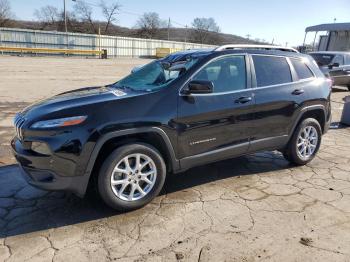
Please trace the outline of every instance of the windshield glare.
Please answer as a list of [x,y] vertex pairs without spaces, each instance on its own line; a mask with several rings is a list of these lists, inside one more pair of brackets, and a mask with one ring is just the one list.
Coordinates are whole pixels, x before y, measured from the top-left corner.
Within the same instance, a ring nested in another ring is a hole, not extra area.
[[177,78],[196,63],[198,59],[189,59],[189,60],[177,62],[176,63],[162,62],[162,60],[157,60],[150,63],[140,68],[140,69],[121,80],[113,86],[123,88],[128,88],[139,91],[151,91],[162,88],[166,86],[171,82]]
[[311,55],[320,67],[321,66],[326,66],[330,64],[331,64],[332,61],[334,57],[334,55],[328,54],[311,54]]

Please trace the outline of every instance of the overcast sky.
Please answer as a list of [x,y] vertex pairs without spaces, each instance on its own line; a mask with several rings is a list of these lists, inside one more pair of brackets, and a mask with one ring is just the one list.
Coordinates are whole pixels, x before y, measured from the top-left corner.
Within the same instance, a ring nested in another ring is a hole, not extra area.
[[[350,0],[239,0],[175,0],[171,1],[165,0],[118,0],[122,7],[122,12],[119,17],[118,25],[129,27],[134,26],[139,14],[146,12],[158,12],[163,19],[172,18],[174,26],[178,26],[176,23],[190,26],[194,17],[213,17],[217,22],[220,27],[222,32],[245,36],[248,34],[253,38],[266,39],[264,40],[271,42],[273,38],[275,43],[285,44],[287,42],[291,45],[300,45],[303,41],[305,27],[323,23],[332,23],[336,17],[337,22],[350,22]],[[46,5],[52,5],[63,9],[63,0],[9,0],[12,6],[12,10],[17,19],[28,20],[34,20],[34,10]],[[101,14],[98,7],[94,7],[94,15],[96,19],[102,20]],[[99,0],[82,0],[92,4],[98,5]],[[68,5],[68,9],[72,10],[73,4],[72,0],[66,0]],[[111,2],[115,0],[104,0],[107,2]],[[309,35],[310,42],[313,36]]]

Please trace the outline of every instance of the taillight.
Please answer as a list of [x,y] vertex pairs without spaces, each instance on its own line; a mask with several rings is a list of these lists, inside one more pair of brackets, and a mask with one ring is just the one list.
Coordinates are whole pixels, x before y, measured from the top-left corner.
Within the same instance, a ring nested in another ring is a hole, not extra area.
[[326,81],[329,86],[329,87],[331,90],[334,84],[334,80],[331,78],[326,78]]

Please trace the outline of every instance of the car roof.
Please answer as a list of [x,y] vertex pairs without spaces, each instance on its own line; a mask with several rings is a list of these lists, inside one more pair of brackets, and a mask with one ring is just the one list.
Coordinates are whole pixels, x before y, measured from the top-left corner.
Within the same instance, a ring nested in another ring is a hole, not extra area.
[[292,52],[299,53],[299,51],[291,47],[287,47],[274,45],[266,45],[246,44],[226,44],[228,45],[223,45],[216,48],[215,47],[215,51],[220,51],[236,49],[243,50],[249,49],[258,50],[276,50],[288,52]]
[[307,57],[307,55],[299,53],[286,51],[276,50],[271,50],[253,49],[227,49],[229,50],[217,51],[215,53],[231,54],[230,53],[234,54],[239,53],[257,54],[266,55],[284,56],[289,57]]
[[343,54],[343,55],[345,54],[350,55],[350,52],[348,51],[349,52],[345,51],[314,51],[316,52],[311,52],[308,54],[332,54],[334,55],[339,54]]
[[220,51],[216,51],[214,47],[213,49],[191,49],[183,51],[180,51],[169,55],[161,60],[167,62],[172,62],[183,61],[187,59],[189,57],[203,57],[215,54],[219,55],[228,54],[240,54],[245,53],[252,54],[273,55],[277,56],[296,57],[308,57],[308,55],[303,54],[294,52],[275,50],[250,49],[228,49]]

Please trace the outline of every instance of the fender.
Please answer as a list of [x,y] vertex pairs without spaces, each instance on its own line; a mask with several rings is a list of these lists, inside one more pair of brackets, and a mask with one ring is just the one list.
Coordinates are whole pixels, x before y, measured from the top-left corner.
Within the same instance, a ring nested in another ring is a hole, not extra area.
[[[320,105],[314,105],[303,107],[300,112],[298,116],[291,129],[291,131],[288,136],[288,142],[294,133],[295,129],[296,129],[298,124],[300,120],[306,112],[311,111],[316,109],[320,109],[323,110],[324,114],[324,123],[327,123],[326,118],[326,109],[324,105],[318,104]],[[325,127],[324,128],[323,126],[324,130],[326,130]]]
[[145,127],[141,128],[135,128],[117,131],[112,132],[104,135],[98,140],[90,156],[89,161],[87,167],[83,176],[84,178],[81,184],[81,189],[80,195],[84,195],[87,188],[88,183],[96,160],[101,149],[105,142],[111,139],[127,135],[137,134],[144,133],[155,133],[159,134],[162,138],[167,148],[168,152],[170,156],[173,172],[176,172],[180,170],[180,163],[175,154],[174,149],[169,138],[165,132],[161,128],[155,127]]

